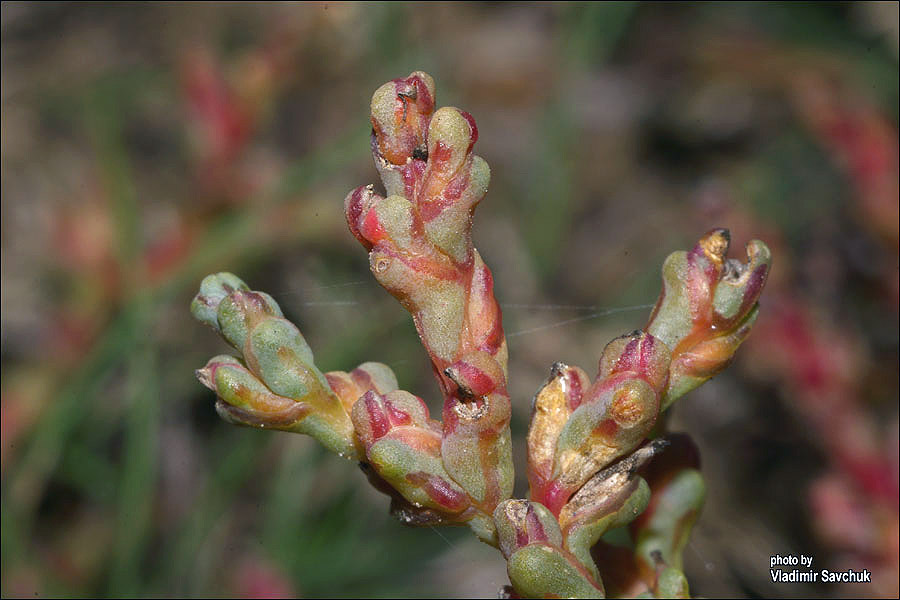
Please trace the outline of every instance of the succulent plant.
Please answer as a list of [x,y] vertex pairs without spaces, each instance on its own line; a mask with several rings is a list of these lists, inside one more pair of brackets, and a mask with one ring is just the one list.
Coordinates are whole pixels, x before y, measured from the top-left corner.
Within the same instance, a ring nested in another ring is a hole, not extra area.
[[[612,340],[603,350],[594,382],[581,368],[556,362],[534,401],[527,442],[529,499],[515,499],[506,342],[491,273],[471,241],[474,210],[487,192],[491,172],[485,160],[472,153],[479,134],[472,116],[454,107],[435,108],[435,84],[429,75],[418,71],[380,86],[371,100],[372,153],[386,193],[380,196],[371,184],[351,191],[344,203],[349,229],[368,252],[372,274],[411,314],[434,371],[443,399],[440,422],[432,418],[424,400],[400,388],[388,366],[368,361],[349,372],[320,372],[298,327],[286,320],[276,302],[228,272],[208,276],[192,304],[193,316],[217,330],[237,351],[237,356],[217,356],[196,372],[201,382],[216,393],[218,414],[236,424],[310,434],[332,452],[360,463],[372,484],[392,497],[391,512],[407,525],[468,525],[481,540],[498,548],[506,560],[511,584],[503,593],[517,597],[688,596],[680,555],[703,503],[704,489],[696,449],[685,435],[666,435],[659,417],[673,402],[725,368],[754,323],[771,258],[761,241],[748,244],[746,264],[727,257],[730,239],[726,229],[710,230],[691,251],[672,253],[663,265],[663,290],[645,328]],[[629,549],[605,543],[604,534],[624,527],[632,543]]]

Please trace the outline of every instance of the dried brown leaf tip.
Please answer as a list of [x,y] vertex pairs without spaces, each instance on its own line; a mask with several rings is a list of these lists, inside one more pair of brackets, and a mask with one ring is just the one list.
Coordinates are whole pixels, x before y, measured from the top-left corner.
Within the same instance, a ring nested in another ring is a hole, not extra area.
[[661,393],[667,381],[670,356],[668,348],[651,335],[638,331],[610,342],[602,354],[596,381],[582,393],[587,380],[582,371],[569,367],[558,371],[538,394],[535,403],[535,415],[529,435],[529,476],[532,483],[532,495],[557,514],[576,491],[601,469],[638,447],[653,428],[660,411]]
[[707,233],[689,252],[675,252],[668,257],[663,268],[663,289],[645,330],[664,342],[672,351],[669,382],[663,398],[663,409],[726,367],[752,327],[758,312],[758,301],[769,272],[771,257],[768,247],[762,241],[754,240],[748,243],[746,263],[727,258],[731,238],[726,229],[715,229]]

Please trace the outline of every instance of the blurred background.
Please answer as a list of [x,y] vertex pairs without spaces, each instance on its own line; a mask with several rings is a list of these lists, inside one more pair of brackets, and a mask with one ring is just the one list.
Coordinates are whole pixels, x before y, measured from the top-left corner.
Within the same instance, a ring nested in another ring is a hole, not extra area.
[[[767,241],[776,256],[757,327],[729,370],[679,402],[670,413],[671,429],[690,432],[701,449],[710,494],[684,558],[693,594],[716,597],[897,596],[898,578],[898,3],[556,4],[76,4],[2,3],[2,596],[493,596],[506,581],[503,558],[462,529],[406,529],[388,517],[388,499],[368,487],[357,467],[323,452],[307,437],[231,427],[216,418],[213,395],[196,381],[192,372],[226,347],[214,333],[191,319],[187,307],[204,274],[227,269],[273,295],[306,335],[324,372],[378,359],[394,368],[402,385],[436,406],[439,395],[408,315],[371,279],[364,251],[345,228],[341,202],[350,189],[377,180],[369,151],[368,99],[381,82],[421,69],[435,76],[439,105],[456,105],[474,114],[481,134],[476,149],[493,167],[492,186],[477,215],[475,241],[493,271],[508,333],[518,472],[524,473],[523,441],[533,395],[557,360],[592,370],[608,339],[642,326],[659,291],[661,261],[714,226],[731,227],[734,257],[753,236]],[[813,555],[813,569],[870,569],[872,585],[773,585],[768,571],[770,554]]]

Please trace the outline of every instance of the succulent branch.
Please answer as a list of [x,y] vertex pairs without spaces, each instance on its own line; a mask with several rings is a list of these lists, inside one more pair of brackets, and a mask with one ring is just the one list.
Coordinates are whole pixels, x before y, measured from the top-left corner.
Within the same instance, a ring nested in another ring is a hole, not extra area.
[[[275,301],[227,272],[205,278],[191,308],[196,318],[216,329],[238,354],[215,357],[196,375],[217,394],[217,412],[232,423],[310,434],[330,450],[359,462],[371,484],[391,497],[391,513],[408,525],[468,524],[480,539],[499,548],[507,562],[512,594],[519,597],[603,597],[607,594],[686,598],[689,592],[680,556],[703,502],[704,490],[696,450],[685,435],[661,435],[660,416],[673,402],[725,368],[754,323],[771,258],[767,247],[757,240],[748,244],[746,264],[728,258],[728,230],[712,229],[689,251],[670,254],[663,267],[663,290],[646,327],[611,341],[602,352],[594,382],[582,369],[557,362],[535,397],[527,441],[530,500],[512,499],[514,479],[510,433],[511,402],[507,388],[507,347],[491,273],[471,241],[473,212],[486,193],[490,177],[488,163],[471,152],[479,134],[470,114],[450,106],[435,110],[435,84],[428,74],[416,72],[380,86],[371,102],[372,153],[386,193],[380,196],[370,184],[348,194],[344,208],[350,230],[368,252],[372,274],[411,314],[442,394],[441,421],[433,420],[423,399],[400,388],[391,369],[369,361],[348,372],[320,372],[299,329],[285,318]],[[602,538],[614,528],[628,533],[633,549],[609,545]]]
[[686,434],[668,436],[668,447],[640,471],[654,491],[653,498],[643,513],[631,523],[630,527],[635,544],[635,558],[639,573],[654,595],[658,597],[689,597],[687,580],[682,572],[682,553],[704,502],[705,494],[705,484],[699,470],[699,451]]
[[283,430],[311,435],[330,450],[348,458],[360,458],[361,451],[346,409],[329,384],[327,378],[314,364],[312,352],[298,328],[284,318],[278,305],[267,293],[251,291],[242,280],[229,272],[205,277],[190,307],[195,318],[213,327],[238,352],[239,356],[221,355],[210,360],[205,367],[197,371],[198,379],[217,394],[216,411],[226,420],[235,424]]
[[752,326],[758,311],[757,302],[766,278],[770,256],[765,244],[756,240],[748,246],[748,263],[726,259],[729,242],[727,229],[708,232],[690,252],[673,252],[663,266],[664,288],[646,328],[610,341],[600,357],[598,375],[592,385],[583,370],[558,363],[551,369],[551,377],[535,397],[532,424],[529,434],[529,478],[533,496],[558,515],[567,501],[595,472],[638,447],[654,427],[660,414],[678,398],[725,368]]
[[[426,73],[414,72],[408,78],[389,81],[374,93],[371,109],[373,131],[372,152],[387,195],[379,196],[371,185],[357,188],[344,200],[348,227],[369,252],[370,268],[378,282],[410,312],[429,357],[443,396],[439,444],[430,446],[430,455],[466,494],[470,505],[486,517],[492,514],[496,505],[512,494],[513,472],[509,427],[510,403],[507,387],[507,349],[498,305],[494,297],[492,275],[472,243],[471,232],[473,212],[486,193],[491,173],[485,160],[471,153],[479,132],[471,115],[450,106],[435,111],[434,81]],[[388,468],[372,461],[382,478]]]

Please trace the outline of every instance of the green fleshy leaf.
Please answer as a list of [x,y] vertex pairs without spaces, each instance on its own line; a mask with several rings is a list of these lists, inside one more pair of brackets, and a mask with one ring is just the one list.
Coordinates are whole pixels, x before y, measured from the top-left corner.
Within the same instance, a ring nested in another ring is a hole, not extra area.
[[249,291],[249,287],[237,276],[227,271],[215,274],[209,275],[202,280],[199,291],[192,301],[191,306],[191,313],[198,320],[219,331],[218,312],[219,305],[223,299],[235,290]]
[[559,549],[543,544],[532,544],[515,552],[508,560],[508,572],[510,580],[517,593],[526,598],[604,598],[604,591],[596,587],[573,565],[563,555]]

